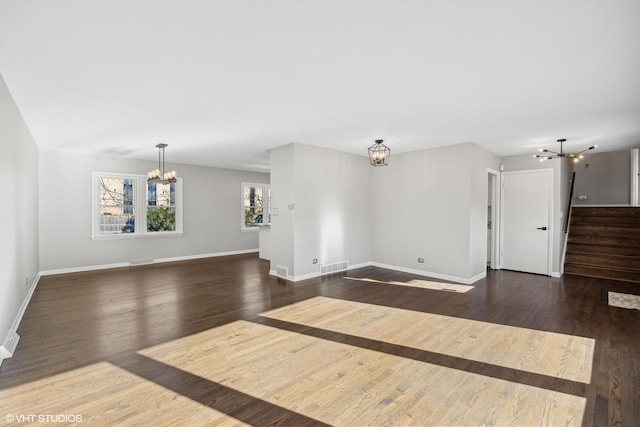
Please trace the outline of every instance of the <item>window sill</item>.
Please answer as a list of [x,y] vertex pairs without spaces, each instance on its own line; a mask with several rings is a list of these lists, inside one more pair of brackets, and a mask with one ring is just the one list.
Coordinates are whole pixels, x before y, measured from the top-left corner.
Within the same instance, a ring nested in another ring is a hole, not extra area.
[[262,224],[261,222],[261,224],[251,227],[242,227],[240,231],[243,232],[255,232],[259,231],[259,229],[263,227],[267,227],[271,226],[271,223],[266,223]]
[[98,241],[103,240],[117,240],[140,239],[152,238],[169,237],[176,237],[183,236],[183,232],[176,231],[174,232],[167,232],[145,233],[141,234],[131,233],[124,233],[107,235],[103,235],[91,236],[90,239]]

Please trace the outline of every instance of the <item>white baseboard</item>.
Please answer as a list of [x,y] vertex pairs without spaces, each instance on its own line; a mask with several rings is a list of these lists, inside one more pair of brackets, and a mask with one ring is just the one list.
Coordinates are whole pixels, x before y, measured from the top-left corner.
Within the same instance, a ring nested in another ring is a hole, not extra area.
[[40,273],[37,275],[28,291],[10,328],[3,340],[0,346],[0,366],[4,359],[12,357],[20,337],[17,333],[18,328],[39,281],[41,277]]
[[43,276],[71,273],[90,271],[106,269],[120,268],[125,267],[129,267],[131,263],[125,262],[119,263],[88,266],[75,267],[59,269],[51,270],[44,270],[39,273]]
[[10,330],[17,331],[17,330],[26,310],[29,303],[37,286],[42,275],[38,273],[35,278],[34,281],[29,289],[21,306],[18,312]]
[[153,263],[160,263],[181,261],[185,261],[199,259],[216,257],[236,255],[246,254],[253,253],[258,253],[259,249],[255,249],[241,250],[234,251],[230,251],[215,253],[203,254],[187,256],[164,258],[155,259]]
[[[350,265],[347,271],[364,267],[371,266],[423,276],[443,280],[469,285],[487,276],[485,270],[477,275],[470,278],[464,278],[420,270],[396,266],[374,262],[359,263],[361,264]],[[322,276],[323,275],[318,272],[311,273],[297,276],[290,275],[285,279],[294,282],[306,280]],[[277,277],[275,270],[270,270],[269,274]]]
[[[138,263],[138,265],[142,265],[158,263],[162,263],[193,260],[198,259],[253,253],[257,253],[259,249],[250,249],[246,250],[242,250],[221,252],[217,253],[201,254],[186,256],[153,259],[152,262]],[[98,270],[135,266],[137,260],[134,260],[134,264],[131,262],[125,262],[99,265],[76,267],[41,271],[40,275],[44,276],[49,275],[71,273]]]
[[[315,272],[302,275],[295,276],[289,275],[287,276],[286,280],[290,281],[295,282],[306,280],[323,276],[327,276],[333,274],[338,274],[347,271],[368,266],[373,265],[369,262],[364,262],[366,263],[362,263],[351,265],[346,270],[329,273],[323,274],[319,272]],[[276,270],[270,270],[269,273],[270,275],[282,278],[276,274]]]
[[470,285],[479,280],[486,277],[486,270],[470,278],[466,278],[438,273],[415,269],[391,265],[380,263],[374,262],[370,264],[376,267],[388,269],[422,276],[464,284]]

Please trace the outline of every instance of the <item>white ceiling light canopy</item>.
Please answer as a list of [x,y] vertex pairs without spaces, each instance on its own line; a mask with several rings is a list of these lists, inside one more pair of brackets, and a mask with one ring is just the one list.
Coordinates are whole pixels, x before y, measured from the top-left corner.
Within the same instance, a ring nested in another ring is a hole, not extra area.
[[155,146],[159,149],[158,160],[158,169],[153,170],[148,173],[148,182],[151,183],[163,183],[161,184],[173,183],[177,181],[177,176],[174,170],[165,173],[165,149],[169,144],[160,143]]
[[567,139],[559,139],[556,141],[560,143],[560,152],[556,152],[551,150],[543,149],[538,150],[543,153],[552,153],[550,154],[536,154],[532,157],[538,158],[542,161],[557,158],[561,158],[565,157],[572,158],[574,162],[577,162],[585,156],[581,154],[587,151],[595,149],[598,146],[596,145],[591,146],[577,153],[563,153],[563,144]]

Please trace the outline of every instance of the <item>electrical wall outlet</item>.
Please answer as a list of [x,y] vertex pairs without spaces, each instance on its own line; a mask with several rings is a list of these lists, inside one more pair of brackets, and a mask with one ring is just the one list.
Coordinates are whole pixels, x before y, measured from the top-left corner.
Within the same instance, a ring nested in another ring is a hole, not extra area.
[[418,258],[418,262],[420,263],[424,263],[424,258]]
[[318,260],[314,258],[312,261],[313,264],[317,264]]

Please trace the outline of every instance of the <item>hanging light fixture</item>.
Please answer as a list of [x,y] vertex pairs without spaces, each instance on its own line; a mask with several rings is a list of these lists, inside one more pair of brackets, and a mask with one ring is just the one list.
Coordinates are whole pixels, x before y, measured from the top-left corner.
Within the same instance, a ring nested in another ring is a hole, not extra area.
[[387,165],[390,157],[390,149],[383,144],[383,140],[375,140],[375,144],[368,148],[370,162],[372,166],[383,166]]
[[164,184],[169,183],[173,183],[177,181],[176,171],[165,172],[165,148],[169,145],[162,143],[155,145],[159,149],[158,162],[158,169],[153,170],[148,173],[148,183],[160,183]]
[[560,152],[557,152],[545,149],[538,150],[542,153],[552,153],[550,154],[536,154],[532,157],[538,158],[542,161],[557,158],[561,158],[565,157],[572,158],[573,162],[577,162],[585,156],[581,154],[587,151],[592,150],[598,146],[594,145],[588,148],[577,153],[563,153],[563,144],[567,139],[559,139],[556,141],[560,143]]

